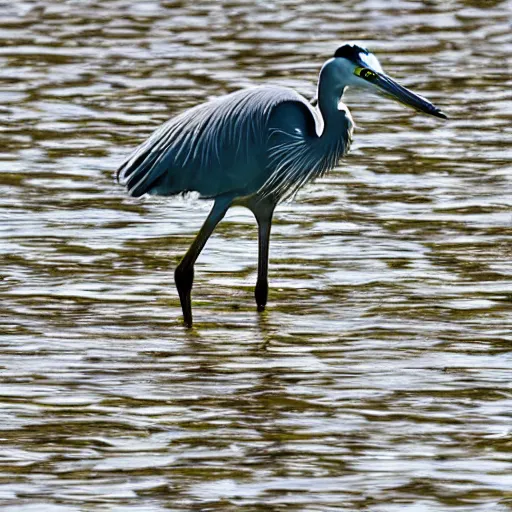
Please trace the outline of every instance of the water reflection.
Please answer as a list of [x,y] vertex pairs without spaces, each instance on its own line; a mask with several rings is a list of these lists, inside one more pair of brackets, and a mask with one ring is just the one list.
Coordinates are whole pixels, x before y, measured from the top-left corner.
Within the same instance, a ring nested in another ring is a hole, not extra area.
[[[509,246],[511,220],[511,79],[507,64],[511,49],[511,2],[405,2],[143,2],[22,2],[2,5],[0,40],[2,139],[0,162],[1,314],[0,498],[5,510],[260,510],[509,510],[510,506],[511,315],[512,269]],[[358,126],[352,152],[341,167],[278,209],[272,237],[269,310],[259,317],[252,302],[256,268],[256,229],[250,212],[231,210],[198,262],[194,299],[196,327],[191,333],[183,330],[171,272],[208,212],[208,205],[184,200],[130,200],[113,182],[112,173],[124,156],[166,118],[205,99],[246,86],[271,82],[290,86],[312,98],[319,66],[342,40],[360,40],[376,51],[387,71],[445,108],[451,121],[443,125],[383,100],[349,93],[347,100]]]

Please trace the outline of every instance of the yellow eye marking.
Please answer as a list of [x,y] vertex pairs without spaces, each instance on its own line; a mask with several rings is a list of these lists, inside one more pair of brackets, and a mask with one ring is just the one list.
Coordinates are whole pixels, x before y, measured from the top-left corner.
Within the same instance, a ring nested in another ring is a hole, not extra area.
[[374,72],[367,68],[357,67],[356,67],[354,71],[354,74],[362,78],[370,81],[376,78],[377,76]]

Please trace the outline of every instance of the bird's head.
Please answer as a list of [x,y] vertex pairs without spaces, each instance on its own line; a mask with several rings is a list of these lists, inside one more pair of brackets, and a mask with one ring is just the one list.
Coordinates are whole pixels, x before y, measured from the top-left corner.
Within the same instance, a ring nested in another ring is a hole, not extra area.
[[340,79],[346,86],[361,87],[384,95],[416,110],[441,118],[446,119],[447,117],[442,111],[427,100],[402,86],[385,74],[376,56],[363,47],[353,44],[345,44],[337,49],[331,62],[335,67]]

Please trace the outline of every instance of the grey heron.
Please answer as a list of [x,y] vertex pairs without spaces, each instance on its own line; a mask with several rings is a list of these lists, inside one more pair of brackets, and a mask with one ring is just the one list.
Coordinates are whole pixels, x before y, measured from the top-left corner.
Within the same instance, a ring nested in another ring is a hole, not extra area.
[[299,188],[333,168],[348,151],[352,137],[353,123],[349,110],[340,102],[346,87],[357,87],[381,93],[419,111],[441,118],[446,118],[445,114],[424,98],[403,87],[384,73],[375,55],[357,44],[344,44],[322,65],[317,86],[317,106],[313,107],[304,97],[288,87],[261,86],[238,91],[186,110],[162,125],[126,159],[117,172],[117,180],[125,185],[130,195],[136,197],[148,194],[170,196],[195,191],[202,198],[215,200],[212,209],[192,244],[175,270],[175,282],[179,295],[185,324],[190,327],[192,323],[191,294],[194,275],[194,264],[208,239],[229,208],[234,205],[245,206],[252,211],[257,221],[259,250],[255,297],[258,311],[262,311],[267,304],[269,241],[273,213],[278,202],[293,195]]

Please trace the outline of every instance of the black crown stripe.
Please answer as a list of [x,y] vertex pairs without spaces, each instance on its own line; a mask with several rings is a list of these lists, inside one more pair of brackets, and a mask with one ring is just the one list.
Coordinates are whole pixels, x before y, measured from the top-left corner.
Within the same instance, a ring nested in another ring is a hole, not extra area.
[[358,61],[360,53],[366,54],[370,53],[366,49],[356,45],[345,44],[337,49],[334,55],[335,58],[340,57],[345,58],[352,61]]

